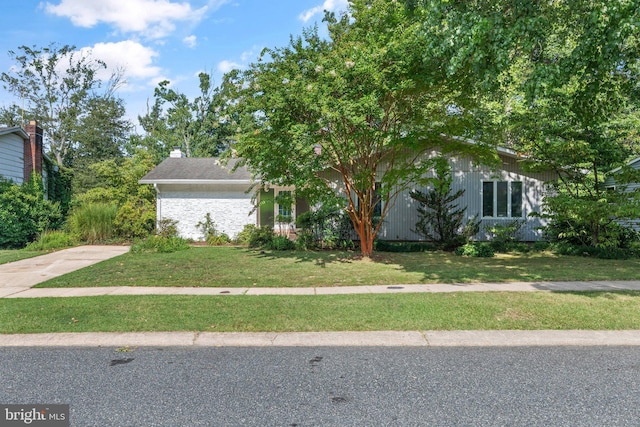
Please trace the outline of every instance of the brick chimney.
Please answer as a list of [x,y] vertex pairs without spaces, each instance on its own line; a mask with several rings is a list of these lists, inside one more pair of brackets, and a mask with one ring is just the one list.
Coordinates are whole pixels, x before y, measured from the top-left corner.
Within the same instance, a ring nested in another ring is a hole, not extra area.
[[36,121],[30,121],[30,123],[24,127],[25,132],[29,135],[29,139],[24,141],[24,182],[28,181],[32,173],[42,174],[43,146],[43,133],[42,128],[39,127]]

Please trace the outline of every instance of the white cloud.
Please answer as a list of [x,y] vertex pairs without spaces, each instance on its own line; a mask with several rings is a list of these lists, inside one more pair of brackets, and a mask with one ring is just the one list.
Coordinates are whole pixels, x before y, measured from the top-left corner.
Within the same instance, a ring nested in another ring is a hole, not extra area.
[[197,38],[195,35],[191,35],[186,37],[182,40],[184,44],[188,46],[190,48],[194,48],[197,44]]
[[244,67],[242,65],[231,61],[225,60],[223,60],[218,64],[217,69],[222,73],[226,73],[234,69],[240,69]]
[[307,22],[316,15],[321,13],[325,10],[335,12],[342,11],[346,11],[348,7],[348,0],[325,0],[323,4],[312,8],[305,11],[299,15],[299,19],[303,21],[303,22]]
[[165,78],[162,73],[164,71],[159,67],[153,65],[153,61],[159,55],[156,51],[132,40],[113,43],[98,43],[92,47],[86,47],[79,50],[83,54],[89,54],[92,58],[104,61],[107,65],[108,69],[97,76],[104,81],[108,80],[114,70],[121,69],[124,71],[123,77],[126,83],[122,90],[132,90],[141,83],[145,86],[154,85]]
[[215,10],[229,0],[209,0],[207,5],[195,10],[188,2],[177,2],[169,0],[74,0],[61,0],[59,4],[46,3],[44,8],[47,12],[55,15],[69,18],[74,25],[89,28],[101,23],[113,26],[123,33],[134,33],[155,39],[165,37],[176,29],[176,22],[187,22],[196,23],[200,21],[208,11]]

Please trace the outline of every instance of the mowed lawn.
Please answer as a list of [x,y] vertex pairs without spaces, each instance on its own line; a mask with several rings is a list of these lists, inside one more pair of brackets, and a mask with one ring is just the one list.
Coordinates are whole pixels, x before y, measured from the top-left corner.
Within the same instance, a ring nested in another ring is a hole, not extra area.
[[557,281],[640,280],[640,260],[607,260],[555,255],[547,252],[523,254],[499,254],[492,258],[469,258],[443,252],[405,253],[376,253],[372,259],[363,259],[355,252],[284,252],[255,250],[239,247],[193,247],[187,250],[168,254],[148,253],[130,253],[45,282],[37,287],[167,286],[186,287],[312,287],[441,283],[500,282],[513,281]]
[[0,264],[3,264],[33,257],[45,254],[43,252],[37,251],[15,250],[0,250]]

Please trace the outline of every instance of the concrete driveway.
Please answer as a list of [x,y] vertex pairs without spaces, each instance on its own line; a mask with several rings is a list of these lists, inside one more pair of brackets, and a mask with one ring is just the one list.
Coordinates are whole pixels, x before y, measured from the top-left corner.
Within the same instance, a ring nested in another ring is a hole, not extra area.
[[24,290],[37,284],[53,278],[123,254],[129,251],[129,246],[80,246],[10,263],[0,265],[0,297]]

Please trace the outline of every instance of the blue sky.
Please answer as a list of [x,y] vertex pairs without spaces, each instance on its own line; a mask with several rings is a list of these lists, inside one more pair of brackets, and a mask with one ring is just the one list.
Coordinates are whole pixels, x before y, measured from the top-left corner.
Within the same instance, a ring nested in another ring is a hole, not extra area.
[[[325,9],[340,12],[346,9],[348,0],[70,0],[10,0],[3,2],[0,17],[0,72],[8,72],[13,64],[7,52],[23,45],[45,47],[54,42],[60,46],[73,45],[80,50],[105,61],[110,68],[124,67],[126,84],[118,93],[126,102],[128,115],[133,121],[140,114],[145,114],[147,99],[151,100],[157,83],[165,79],[172,82],[172,87],[191,96],[197,95],[198,72],[205,71],[213,74],[215,83],[220,82],[223,73],[233,68],[243,68],[256,59],[262,48],[283,46],[288,43],[290,35],[300,35],[303,29],[321,21]],[[4,106],[14,102],[10,95],[0,88],[0,105]],[[103,77],[108,79],[109,71]]]

